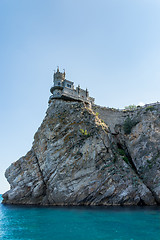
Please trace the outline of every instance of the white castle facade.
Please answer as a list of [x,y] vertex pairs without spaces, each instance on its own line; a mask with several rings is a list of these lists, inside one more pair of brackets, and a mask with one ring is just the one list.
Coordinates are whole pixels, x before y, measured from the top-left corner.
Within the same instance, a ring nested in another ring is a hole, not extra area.
[[59,71],[59,68],[57,68],[57,72],[54,73],[54,78],[53,80],[54,84],[51,88],[50,90],[52,94],[50,98],[50,100],[53,99],[63,99],[73,101],[80,101],[91,104],[94,103],[95,98],[89,97],[89,93],[87,89],[85,90],[81,89],[80,86],[76,87],[76,89],[74,89],[74,82],[70,81],[65,79],[65,70],[63,73]]

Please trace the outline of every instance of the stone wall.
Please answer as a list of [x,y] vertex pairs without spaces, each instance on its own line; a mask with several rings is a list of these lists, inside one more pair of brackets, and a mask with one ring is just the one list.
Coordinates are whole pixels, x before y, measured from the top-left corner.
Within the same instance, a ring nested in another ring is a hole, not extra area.
[[99,106],[97,105],[93,105],[93,110],[98,113],[99,118],[103,120],[109,127],[112,133],[115,133],[115,126],[121,124],[123,124],[124,121],[127,116],[129,115],[128,112],[125,112],[122,110],[113,109]]

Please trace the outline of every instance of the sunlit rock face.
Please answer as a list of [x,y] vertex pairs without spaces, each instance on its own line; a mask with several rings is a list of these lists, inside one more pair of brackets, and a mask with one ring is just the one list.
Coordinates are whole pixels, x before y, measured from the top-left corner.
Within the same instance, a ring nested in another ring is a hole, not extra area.
[[[160,202],[160,156],[159,154],[160,128],[159,105],[156,105],[153,111],[144,108],[130,112],[126,112],[102,108],[95,105],[91,108],[82,102],[72,102],[61,100],[51,100],[46,115],[40,127],[34,136],[34,140],[32,148],[26,155],[15,162],[7,169],[5,175],[12,188],[3,195],[3,203],[12,204],[62,205],[154,205]],[[136,124],[130,129],[130,133],[125,134],[124,127],[125,120],[128,118],[136,120]]]

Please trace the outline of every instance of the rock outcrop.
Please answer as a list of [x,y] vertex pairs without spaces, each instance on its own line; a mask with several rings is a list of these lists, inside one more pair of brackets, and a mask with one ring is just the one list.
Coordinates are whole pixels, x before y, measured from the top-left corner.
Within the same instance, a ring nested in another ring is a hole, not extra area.
[[32,148],[26,155],[15,162],[7,169],[5,175],[12,188],[3,195],[3,203],[8,204],[26,204],[49,205],[155,205],[160,203],[160,105],[158,104],[149,108],[141,108],[134,111],[121,111],[104,108],[95,105],[92,109],[81,102],[72,102],[60,100],[52,100],[49,105],[45,118],[35,135]]

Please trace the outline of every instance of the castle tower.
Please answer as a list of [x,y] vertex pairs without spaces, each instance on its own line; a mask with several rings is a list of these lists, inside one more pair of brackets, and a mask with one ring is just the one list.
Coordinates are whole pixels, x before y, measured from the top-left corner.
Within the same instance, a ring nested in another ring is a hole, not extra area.
[[54,85],[50,90],[53,95],[53,91],[57,89],[58,91],[58,89],[61,90],[63,89],[65,78],[65,70],[62,74],[59,70],[59,67],[57,67],[57,72],[54,73],[54,78],[53,79]]

